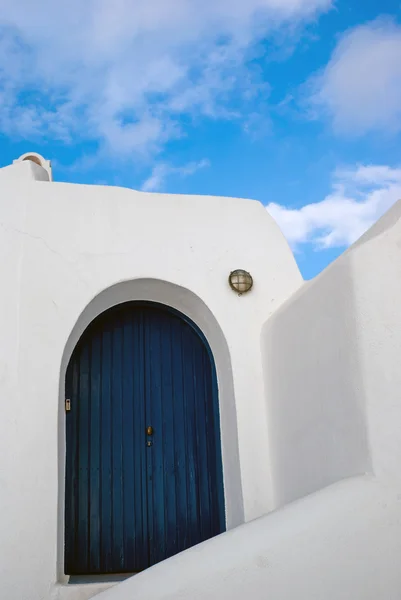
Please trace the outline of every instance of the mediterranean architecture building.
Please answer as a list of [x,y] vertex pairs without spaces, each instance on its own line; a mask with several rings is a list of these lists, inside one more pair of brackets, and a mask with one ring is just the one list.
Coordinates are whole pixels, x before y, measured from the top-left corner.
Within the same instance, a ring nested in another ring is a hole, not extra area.
[[0,169],[0,334],[0,597],[9,600],[86,600],[95,596],[105,600],[239,600],[245,598],[277,600],[400,600],[401,583],[401,202],[397,203],[367,233],[317,277],[304,282],[291,250],[278,226],[260,202],[230,198],[145,193],[123,188],[53,182],[51,163],[33,152]]

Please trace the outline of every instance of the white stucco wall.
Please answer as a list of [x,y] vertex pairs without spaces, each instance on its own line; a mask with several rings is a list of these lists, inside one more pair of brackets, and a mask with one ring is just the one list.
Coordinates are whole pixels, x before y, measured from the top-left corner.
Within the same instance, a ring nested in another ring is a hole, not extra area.
[[350,249],[315,279],[308,283],[283,305],[265,325],[262,336],[268,410],[270,450],[273,465],[274,505],[280,506],[342,478],[368,471],[401,482],[401,437],[398,425],[401,421],[401,365],[401,249],[399,241],[401,236],[401,202],[399,202],[368,232]]
[[399,562],[401,554],[401,488],[389,486],[369,477],[360,477],[343,481],[238,528],[176,556],[114,587],[98,596],[99,600],[216,600],[254,599],[259,600],[399,600],[401,585]]
[[370,471],[370,462],[367,436],[364,385],[361,372],[360,327],[356,294],[357,280],[364,269],[364,264],[355,272],[354,251],[339,259],[315,279],[307,283],[265,326],[262,336],[269,421],[269,436],[274,472],[274,505],[278,507],[345,477]]
[[[146,194],[124,189],[40,182],[42,168],[26,161],[0,171],[0,246],[6,258],[0,264],[4,292],[0,296],[1,339],[0,352],[0,396],[2,401],[0,471],[0,578],[3,595],[11,600],[43,600],[67,593],[65,586],[55,587],[57,581],[63,583],[64,406],[63,381],[66,364],[75,342],[92,318],[115,303],[132,299],[147,299],[169,303],[188,315],[200,326],[209,340],[216,362],[219,386],[224,477],[228,527],[232,527],[266,513],[273,507],[272,480],[260,340],[263,322],[303,283],[295,261],[278,227],[259,203],[234,199]],[[238,298],[226,283],[230,270],[243,267],[252,273],[255,284],[251,292]]]

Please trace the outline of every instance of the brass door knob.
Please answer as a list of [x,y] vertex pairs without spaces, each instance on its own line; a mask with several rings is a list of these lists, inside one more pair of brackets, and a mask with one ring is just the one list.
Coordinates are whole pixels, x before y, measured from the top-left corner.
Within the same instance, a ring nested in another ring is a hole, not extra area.
[[148,436],[152,436],[153,434],[153,427],[149,426],[148,426],[146,430],[146,432]]

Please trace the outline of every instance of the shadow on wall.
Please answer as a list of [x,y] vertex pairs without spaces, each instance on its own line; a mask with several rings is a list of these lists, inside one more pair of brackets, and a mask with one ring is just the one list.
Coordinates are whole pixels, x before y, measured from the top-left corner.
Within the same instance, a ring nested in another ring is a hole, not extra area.
[[359,348],[357,314],[353,281],[353,253],[348,251],[315,279],[305,284],[265,325],[262,332],[262,353],[264,365],[266,397],[268,411],[275,503],[276,508],[349,476],[369,472],[371,468],[367,437],[364,387],[361,372],[361,358]]

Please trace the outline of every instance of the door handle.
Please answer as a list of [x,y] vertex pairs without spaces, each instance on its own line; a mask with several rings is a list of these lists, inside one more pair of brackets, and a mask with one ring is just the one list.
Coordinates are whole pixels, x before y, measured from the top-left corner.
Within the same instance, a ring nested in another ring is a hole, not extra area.
[[148,426],[146,430],[146,434],[149,436],[152,436],[154,432],[153,428],[152,426]]

